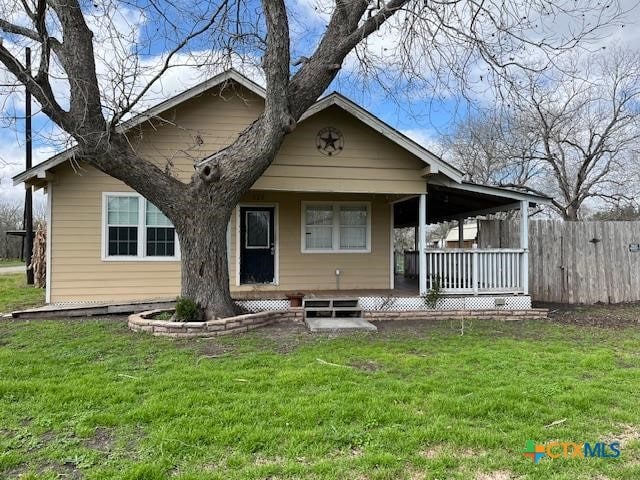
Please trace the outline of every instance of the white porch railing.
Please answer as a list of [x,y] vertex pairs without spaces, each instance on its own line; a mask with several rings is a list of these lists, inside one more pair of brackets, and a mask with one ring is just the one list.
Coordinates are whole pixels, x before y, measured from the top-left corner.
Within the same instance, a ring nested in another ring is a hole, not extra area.
[[452,294],[505,293],[525,293],[524,280],[523,276],[528,274],[526,265],[523,269],[524,258],[527,254],[526,249],[448,249],[426,249],[426,273],[427,289],[433,289],[438,282],[442,293]]

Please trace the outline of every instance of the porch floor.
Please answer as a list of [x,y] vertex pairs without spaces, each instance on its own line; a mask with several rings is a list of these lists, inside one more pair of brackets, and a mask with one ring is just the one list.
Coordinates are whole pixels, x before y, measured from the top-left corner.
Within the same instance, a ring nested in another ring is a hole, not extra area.
[[419,295],[419,287],[417,278],[411,278],[400,275],[396,275],[394,281],[395,289],[354,289],[332,290],[303,290],[305,289],[286,291],[259,291],[233,292],[231,296],[236,300],[286,299],[288,295],[303,293],[306,298],[331,298],[372,296],[393,297],[411,297]]

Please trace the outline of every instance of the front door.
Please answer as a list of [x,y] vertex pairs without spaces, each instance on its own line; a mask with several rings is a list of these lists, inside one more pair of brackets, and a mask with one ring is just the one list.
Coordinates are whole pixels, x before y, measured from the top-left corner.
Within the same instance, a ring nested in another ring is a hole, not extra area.
[[274,283],[275,248],[274,207],[240,207],[240,284]]

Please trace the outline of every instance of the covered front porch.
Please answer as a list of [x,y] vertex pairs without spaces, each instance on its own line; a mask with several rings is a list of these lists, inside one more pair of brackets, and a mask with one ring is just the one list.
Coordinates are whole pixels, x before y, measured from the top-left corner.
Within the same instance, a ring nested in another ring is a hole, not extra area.
[[[394,247],[395,253],[402,256],[403,270],[395,272],[393,289],[408,291],[413,287],[416,295],[425,296],[429,291],[444,295],[528,295],[529,272],[528,267],[528,216],[529,208],[548,201],[544,198],[509,189],[479,185],[467,182],[457,183],[440,179],[428,183],[428,193],[399,199],[393,203],[393,229],[410,228],[414,229],[415,247],[398,252]],[[520,248],[477,248],[477,243],[464,237],[464,226],[465,220],[503,212],[515,212],[520,218]],[[458,235],[457,245],[452,247],[450,242],[441,242],[437,245],[427,243],[427,226],[443,222],[456,222]],[[471,248],[464,247],[472,242]]]

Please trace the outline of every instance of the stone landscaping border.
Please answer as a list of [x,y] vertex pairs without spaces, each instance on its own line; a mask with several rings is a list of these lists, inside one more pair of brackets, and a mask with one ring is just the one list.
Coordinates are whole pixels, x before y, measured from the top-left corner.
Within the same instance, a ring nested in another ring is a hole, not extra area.
[[461,318],[472,319],[487,319],[510,320],[541,319],[546,319],[548,316],[548,309],[533,308],[525,310],[452,310],[410,311],[377,311],[371,310],[363,312],[363,318],[371,322],[390,320],[420,320],[453,319]]
[[[304,314],[302,307],[292,307],[286,310],[257,312],[204,322],[177,322],[161,320],[154,320],[153,316],[163,312],[171,312],[171,309],[156,309],[130,315],[128,319],[128,326],[133,331],[147,332],[157,336],[164,336],[178,338],[203,338],[244,332],[264,326],[284,322],[293,322],[302,323]],[[363,319],[373,322],[395,320],[430,320],[463,318],[470,319],[488,319],[511,320],[540,319],[547,318],[548,311],[544,309],[531,309],[527,310],[467,310],[427,311],[363,311]]]
[[179,322],[160,320],[154,320],[153,316],[163,312],[170,312],[174,310],[156,309],[130,315],[128,319],[128,326],[133,331],[148,332],[155,336],[164,336],[180,338],[211,337],[243,332],[276,323],[285,322],[301,322],[303,318],[303,308],[291,308],[283,311],[268,311],[246,314],[203,322]]

